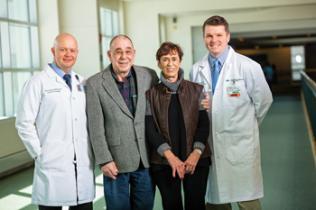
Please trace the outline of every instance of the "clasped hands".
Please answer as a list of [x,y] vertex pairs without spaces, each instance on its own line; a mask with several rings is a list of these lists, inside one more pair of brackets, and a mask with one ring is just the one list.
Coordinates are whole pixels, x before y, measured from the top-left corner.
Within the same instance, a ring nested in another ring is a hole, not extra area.
[[[183,179],[185,174],[188,173],[193,174],[195,170],[198,161],[200,157],[200,153],[194,150],[193,150],[189,156],[184,162],[179,159],[178,157],[173,154],[171,150],[167,150],[163,153],[166,158],[169,164],[172,169],[172,176],[176,178],[176,173],[180,177],[178,178]],[[119,172],[119,171],[114,161],[104,164],[101,168],[101,170],[105,176],[109,177],[115,180]]]
[[200,157],[200,153],[194,150],[191,152],[189,156],[184,162],[179,159],[178,157],[173,154],[171,150],[167,150],[163,153],[166,158],[169,164],[172,169],[172,176],[175,177],[176,177],[176,173],[178,175],[180,179],[183,179],[186,173],[193,174],[195,170],[197,163]]

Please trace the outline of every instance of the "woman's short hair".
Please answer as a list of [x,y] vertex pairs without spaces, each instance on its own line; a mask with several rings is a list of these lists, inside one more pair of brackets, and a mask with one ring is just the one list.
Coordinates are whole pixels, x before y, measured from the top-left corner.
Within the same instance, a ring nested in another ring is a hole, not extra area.
[[170,42],[163,42],[159,48],[156,53],[156,60],[159,61],[161,57],[170,53],[170,52],[174,52],[174,51],[178,53],[180,60],[181,61],[183,56],[183,52],[180,46],[174,43]]

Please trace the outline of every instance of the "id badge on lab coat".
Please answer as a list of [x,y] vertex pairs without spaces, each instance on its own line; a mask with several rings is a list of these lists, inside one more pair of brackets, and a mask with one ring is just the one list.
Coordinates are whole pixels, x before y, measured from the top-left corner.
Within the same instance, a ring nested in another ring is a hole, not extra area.
[[77,90],[80,92],[85,92],[85,81],[80,81],[79,76],[77,75],[75,75],[75,79],[76,78],[78,82],[77,86]]
[[231,80],[227,80],[225,81],[230,82],[230,86],[229,84],[226,88],[227,95],[230,97],[240,97],[241,91],[240,87],[237,86],[239,85],[236,85],[238,82],[244,80],[242,79],[229,79]]
[[85,92],[85,85],[81,83],[77,85],[77,88],[79,92]]
[[232,86],[228,86],[226,89],[227,95],[230,97],[239,97],[240,95],[240,88],[233,84]]

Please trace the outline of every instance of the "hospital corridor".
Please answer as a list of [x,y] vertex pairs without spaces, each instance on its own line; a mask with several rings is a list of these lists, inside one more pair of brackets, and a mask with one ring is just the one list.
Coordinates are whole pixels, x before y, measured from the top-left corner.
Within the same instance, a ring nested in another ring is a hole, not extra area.
[[[141,172],[144,178],[139,186],[150,190],[141,200],[151,205],[154,196],[154,210],[162,210],[169,190],[161,194],[157,184],[154,194],[150,179],[166,183],[157,172],[173,170],[181,184],[181,173],[197,172],[196,167],[207,169],[201,172],[203,179],[195,179],[190,192],[203,192],[207,205],[211,199],[232,198],[232,210],[239,210],[239,202],[255,201],[261,204],[261,210],[316,210],[316,0],[235,0],[21,0],[0,0],[0,210],[35,210],[51,206],[62,206],[63,210],[69,208],[60,204],[78,205],[87,204],[95,210],[107,210],[106,198],[109,198],[108,207],[120,204],[118,197],[124,193],[104,193],[110,186],[116,189],[113,180],[103,183],[105,173],[105,179]],[[179,95],[182,82],[188,80],[199,94],[204,93],[204,98],[197,96],[192,90],[185,99],[202,103],[185,109]],[[167,109],[160,109],[166,101],[150,98],[149,91],[163,84],[167,91],[156,94],[178,95]],[[212,179],[215,194],[205,193],[207,184],[194,189],[195,183],[206,183]],[[184,199],[178,203],[187,205],[184,194],[189,187],[176,188],[177,196]],[[235,191],[247,194],[246,199],[234,201]],[[133,182],[129,180],[124,192],[132,192]],[[170,151],[182,158],[170,160],[167,155]],[[261,163],[264,195],[261,199],[261,188],[260,157]],[[59,177],[52,174],[48,165],[61,172]],[[39,206],[32,203],[32,196],[45,204]],[[204,99],[209,99],[207,108],[203,107]],[[46,202],[52,198],[57,200],[57,204]],[[55,153],[45,161],[42,156]],[[128,202],[136,201],[128,195]],[[185,115],[184,110],[190,110],[190,115]],[[164,45],[177,47],[163,49]],[[163,116],[156,121],[155,114]],[[212,155],[207,145],[215,151]],[[213,138],[207,138],[210,130]],[[218,163],[209,167],[211,161]],[[215,176],[206,178],[208,173]],[[148,141],[149,132],[152,138]]]

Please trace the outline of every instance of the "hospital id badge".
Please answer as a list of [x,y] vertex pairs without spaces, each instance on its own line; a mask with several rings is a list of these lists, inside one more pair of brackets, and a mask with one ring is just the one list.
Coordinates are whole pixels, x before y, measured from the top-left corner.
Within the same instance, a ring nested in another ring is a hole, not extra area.
[[227,90],[227,95],[230,97],[239,97],[240,95],[240,89],[238,87],[234,86],[229,86],[228,88],[227,86],[226,92]]

